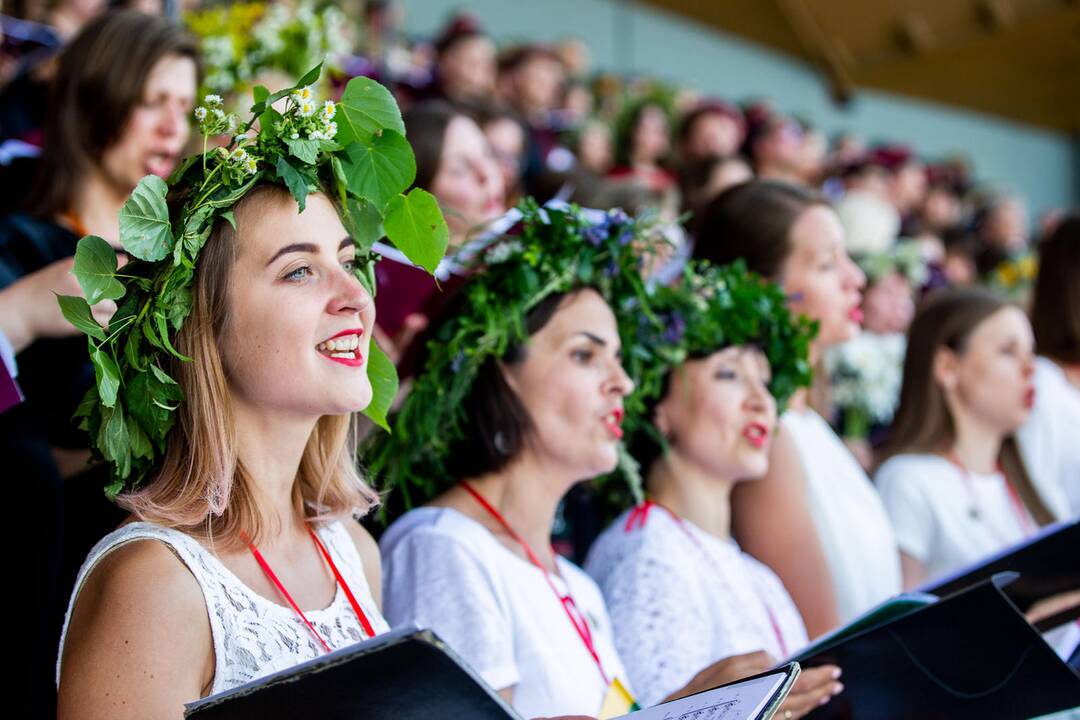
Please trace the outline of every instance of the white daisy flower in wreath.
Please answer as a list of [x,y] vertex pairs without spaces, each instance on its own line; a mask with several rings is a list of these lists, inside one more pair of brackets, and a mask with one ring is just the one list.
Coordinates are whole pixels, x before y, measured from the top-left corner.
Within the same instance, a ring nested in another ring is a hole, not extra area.
[[197,120],[201,122],[205,120],[207,116],[207,108],[200,106],[194,110],[194,116]]
[[205,104],[210,107],[217,107],[222,105],[223,101],[221,96],[216,94],[209,94],[205,96],[204,101]]
[[316,112],[316,104],[310,100],[299,102],[299,107],[298,114],[302,117],[310,117]]

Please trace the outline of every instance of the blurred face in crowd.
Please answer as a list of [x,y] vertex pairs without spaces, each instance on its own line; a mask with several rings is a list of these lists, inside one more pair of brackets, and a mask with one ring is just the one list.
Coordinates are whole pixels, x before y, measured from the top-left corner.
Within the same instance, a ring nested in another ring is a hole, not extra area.
[[818,184],[824,172],[827,152],[827,144],[824,135],[816,131],[809,131],[804,134],[800,149],[798,166],[800,177],[807,183],[813,185]]
[[707,203],[725,190],[738,184],[751,180],[753,176],[753,172],[749,165],[739,156],[732,156],[718,163],[712,171],[707,183],[701,190],[696,200],[700,203]]
[[517,106],[528,113],[545,112],[557,109],[561,97],[565,74],[562,64],[557,59],[541,54],[534,54],[514,72],[514,93],[517,98]]
[[569,122],[575,124],[580,122],[591,115],[594,105],[593,93],[583,84],[574,84],[567,89],[563,103],[563,110],[567,114]]
[[494,44],[488,37],[476,35],[458,41],[441,56],[438,66],[439,75],[445,92],[454,100],[487,98],[494,90],[496,73],[496,56]]
[[144,176],[151,174],[165,178],[174,170],[179,161],[190,131],[189,118],[193,108],[196,89],[196,68],[191,58],[173,55],[160,59],[147,76],[141,101],[133,108],[120,138],[103,153],[101,166],[109,182],[126,193],[130,192]]
[[632,141],[633,147],[631,160],[635,162],[646,163],[654,163],[666,156],[670,148],[670,130],[666,114],[660,107],[650,105],[643,108],[634,130]]
[[777,417],[775,401],[768,389],[771,373],[767,359],[759,349],[750,347],[728,347],[704,358],[690,360],[672,372],[667,394],[656,410],[657,426],[681,458],[717,477],[728,479],[762,477],[768,471],[768,456]]
[[737,152],[742,139],[741,127],[731,116],[718,112],[709,112],[696,120],[686,141],[685,150],[689,160],[706,158],[710,156],[729,156]]
[[815,348],[822,349],[848,340],[858,333],[862,318],[861,303],[861,289],[865,283],[865,277],[860,268],[850,259],[845,249],[843,228],[833,209],[815,204],[803,211],[791,227],[790,234],[791,250],[782,267],[780,281],[790,299],[789,304],[793,312],[804,314],[820,323],[819,332],[814,342]]
[[487,140],[476,123],[467,117],[459,115],[451,120],[447,127],[438,169],[430,189],[437,198],[444,211],[452,239],[462,240],[468,232],[485,224],[503,212],[505,200],[505,189],[500,171]]
[[330,200],[322,193],[310,195],[302,215],[288,193],[268,192],[255,198],[236,215],[239,237],[237,257],[228,281],[229,307],[221,351],[232,394],[236,402],[267,414],[309,418],[360,411],[368,405],[373,393],[366,371],[371,334],[375,320],[375,305],[352,271],[356,249]]
[[1024,250],[1027,246],[1028,240],[1028,221],[1026,208],[1022,202],[1014,198],[1009,198],[999,202],[989,211],[982,234],[985,241],[993,247],[1010,252],[1016,252]]
[[907,213],[917,210],[923,202],[926,194],[926,170],[920,163],[909,162],[904,165],[893,174],[890,179],[890,195],[893,203],[901,213]]
[[798,170],[802,159],[804,138],[802,129],[796,122],[786,119],[775,121],[768,131],[755,144],[755,157],[758,163],[766,167],[772,167],[784,170]]
[[1015,431],[1027,418],[1036,396],[1032,380],[1034,369],[1034,340],[1030,323],[1019,307],[1007,306],[986,318],[974,328],[958,353],[946,348],[939,350],[934,363],[935,379],[943,389],[950,410],[955,417],[959,412],[976,419],[984,427],[1005,434]]
[[889,273],[866,288],[862,306],[864,317],[863,327],[868,331],[880,334],[905,333],[915,314],[915,306],[911,284],[902,273],[893,271]]
[[579,480],[588,479],[613,470],[617,466],[619,440],[622,436],[623,398],[633,390],[633,383],[622,368],[620,342],[614,314],[600,295],[592,289],[585,289],[566,297],[546,324],[529,338],[525,360],[503,368],[507,382],[527,411],[533,428],[525,442],[526,452],[542,465]]
[[524,129],[520,124],[509,118],[498,118],[484,125],[484,133],[502,175],[503,186],[508,192],[518,187],[525,152],[526,138]]
[[614,161],[614,151],[611,133],[607,126],[599,122],[592,122],[582,128],[578,142],[578,160],[587,169],[595,174],[603,176],[610,170]]
[[960,201],[956,194],[948,188],[939,186],[928,189],[923,208],[923,218],[926,224],[930,229],[938,231],[953,227],[959,223],[961,215]]

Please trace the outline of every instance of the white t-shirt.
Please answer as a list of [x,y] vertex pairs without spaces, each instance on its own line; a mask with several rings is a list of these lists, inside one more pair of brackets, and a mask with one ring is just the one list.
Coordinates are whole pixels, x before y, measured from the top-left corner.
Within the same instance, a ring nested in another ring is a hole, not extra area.
[[902,589],[899,553],[889,519],[881,500],[863,469],[824,419],[812,409],[799,411],[789,410],[781,417],[782,431],[790,433],[797,447],[806,479],[809,507],[832,577],[841,623],[846,623],[886,599],[899,593]]
[[[392,626],[411,623],[431,628],[495,690],[513,686],[513,706],[524,717],[599,713],[607,689],[595,662],[539,569],[510,551],[484,526],[453,509],[424,507],[410,511],[393,523],[382,538],[384,614]],[[563,558],[556,559],[560,576],[552,579],[561,595],[568,590],[589,624],[594,644],[609,679],[617,677],[626,685],[626,674],[612,642],[611,624],[598,586],[579,568]]]
[[1017,432],[1017,438],[1025,464],[1042,498],[1056,518],[1063,519],[1080,515],[1080,389],[1069,382],[1061,368],[1049,359],[1038,357],[1035,364],[1034,382],[1036,389],[1036,401],[1028,420]]
[[650,505],[644,526],[636,523],[628,530],[626,512],[598,537],[589,554],[585,569],[597,580],[604,594],[615,631],[616,646],[642,705],[653,705],[687,684],[696,674],[714,662],[735,655],[763,649],[779,661],[808,642],[804,623],[780,580],[766,566],[741,551],[735,541],[717,538],[687,521],[681,526],[664,508]]
[[901,550],[926,565],[927,580],[933,580],[977,562],[1027,537],[1036,527],[1029,513],[1017,507],[1011,498],[1004,476],[997,472],[989,474],[966,473],[947,459],[933,454],[903,454],[891,458],[882,465],[874,477],[892,521]]

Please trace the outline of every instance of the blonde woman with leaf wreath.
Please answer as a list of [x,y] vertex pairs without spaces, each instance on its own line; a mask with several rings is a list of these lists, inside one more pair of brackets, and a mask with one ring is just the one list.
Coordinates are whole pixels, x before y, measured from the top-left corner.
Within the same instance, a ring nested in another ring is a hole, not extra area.
[[[109,246],[98,237],[83,237],[75,271],[90,304],[113,299],[119,308],[106,328],[96,324],[82,298],[60,298],[66,317],[87,333],[98,382],[79,409],[98,453],[113,466],[110,493],[132,516],[93,549],[79,574],[62,637],[57,673],[60,718],[181,718],[185,702],[228,689],[387,630],[379,608],[380,564],[374,540],[351,519],[368,511],[377,500],[356,469],[352,414],[363,410],[380,425],[395,388],[393,369],[370,339],[374,325],[372,219],[378,217],[393,242],[419,264],[433,269],[445,249],[446,227],[433,199],[421,190],[402,195],[416,170],[397,107],[386,89],[362,77],[351,81],[340,103],[317,103],[309,87],[319,75],[317,67],[294,88],[273,95],[256,87],[252,121],[241,127],[213,95],[195,112],[205,136],[232,134],[230,145],[186,160],[169,183],[145,177],[121,212],[121,243],[134,260],[117,273]],[[396,171],[363,184],[357,158],[382,154]]]

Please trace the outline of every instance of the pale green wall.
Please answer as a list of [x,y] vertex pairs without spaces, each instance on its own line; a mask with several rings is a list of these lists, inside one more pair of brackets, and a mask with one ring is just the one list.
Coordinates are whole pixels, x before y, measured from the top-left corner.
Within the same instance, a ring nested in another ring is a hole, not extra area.
[[591,48],[594,68],[636,71],[699,87],[703,91],[739,101],[755,97],[767,98],[779,109],[804,117],[830,134],[850,128],[869,138],[908,142],[928,158],[961,151],[973,159],[979,180],[1016,189],[1028,197],[1034,216],[1046,209],[1080,203],[1080,142],[1065,135],[980,114],[878,92],[860,91],[855,101],[843,109],[832,104],[819,77],[806,64],[670,14],[640,4],[600,0],[403,0],[409,33],[433,34],[452,10],[462,8],[476,12],[499,42],[524,39],[551,41],[574,35],[586,41]]

